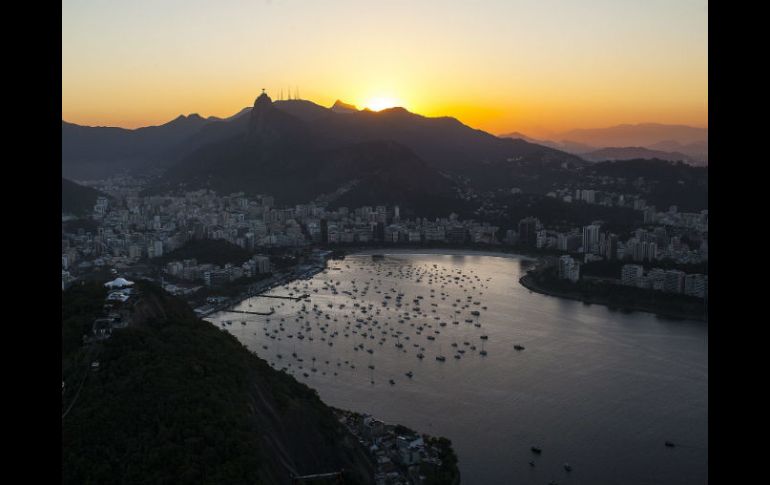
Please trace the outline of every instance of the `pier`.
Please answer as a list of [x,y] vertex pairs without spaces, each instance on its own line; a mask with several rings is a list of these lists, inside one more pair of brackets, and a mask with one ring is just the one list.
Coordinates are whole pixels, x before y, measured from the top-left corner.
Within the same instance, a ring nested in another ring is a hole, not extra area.
[[275,313],[273,309],[269,312],[256,312],[252,311],[234,310],[230,309],[232,310],[223,310],[224,312],[235,313],[247,314],[256,315],[267,316],[271,315]]
[[309,294],[305,294],[297,297],[285,296],[271,295],[263,294],[259,294],[257,295],[252,296],[255,297],[262,297],[269,298],[282,299],[286,299],[295,301],[299,301],[310,297],[310,295]]

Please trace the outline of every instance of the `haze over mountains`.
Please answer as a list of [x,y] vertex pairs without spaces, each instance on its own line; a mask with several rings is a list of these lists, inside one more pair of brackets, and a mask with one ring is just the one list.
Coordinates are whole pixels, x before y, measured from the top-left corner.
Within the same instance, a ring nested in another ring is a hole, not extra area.
[[[550,181],[572,177],[579,168],[596,161],[653,158],[684,161],[694,164],[699,160],[685,150],[704,144],[707,153],[707,129],[661,125],[625,125],[604,130],[574,130],[565,134],[576,142],[535,141],[517,132],[503,138],[470,127],[451,117],[427,118],[398,107],[375,112],[337,101],[330,109],[306,100],[272,100],[263,92],[252,106],[224,119],[194,115],[181,116],[163,125],[136,129],[79,126],[62,121],[62,176],[77,180],[100,178],[123,171],[154,172],[157,177],[148,190],[150,194],[206,188],[223,193],[272,194],[280,204],[320,202],[333,206],[347,206],[404,204],[418,209],[423,216],[464,209],[462,191],[496,191],[519,187],[545,191]],[[644,146],[641,142],[666,148],[683,148],[679,153]],[[618,146],[596,148],[588,143],[617,142]]]
[[204,118],[196,115],[182,116],[164,125],[133,130],[83,127],[62,122],[63,149],[62,170],[64,175],[77,179],[94,178],[124,170],[163,169],[165,173],[154,187],[159,191],[202,188],[253,193],[273,193],[279,201],[289,203],[307,202],[316,198],[341,204],[413,202],[424,207],[431,205],[438,207],[449,198],[455,198],[458,182],[469,180],[481,187],[505,186],[516,173],[516,166],[522,162],[542,166],[579,166],[586,163],[574,155],[524,141],[500,138],[480,130],[473,129],[450,117],[427,118],[397,107],[380,111],[361,110],[339,101],[330,109],[305,100],[273,101],[265,94],[258,96],[254,106],[226,119]]
[[576,154],[589,161],[612,160],[622,160],[640,158],[657,158],[665,160],[677,161],[681,160],[696,165],[708,165],[708,128],[701,128],[682,125],[671,125],[655,123],[642,123],[640,124],[624,124],[606,128],[588,129],[577,129],[550,135],[546,140],[537,140],[518,132],[509,133],[500,136],[511,138],[519,138]]

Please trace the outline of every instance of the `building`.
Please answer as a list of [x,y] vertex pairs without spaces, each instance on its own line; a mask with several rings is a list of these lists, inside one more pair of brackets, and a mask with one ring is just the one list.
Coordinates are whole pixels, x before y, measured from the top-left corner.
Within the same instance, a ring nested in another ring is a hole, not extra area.
[[618,259],[618,236],[614,234],[609,234],[606,239],[605,250],[605,257],[609,260],[613,260]]
[[559,233],[557,237],[557,249],[564,251],[573,252],[578,250],[581,246],[582,240],[582,236],[579,234],[563,234]]
[[538,219],[531,217],[527,217],[527,218],[520,220],[518,227],[519,241],[522,245],[529,247],[535,247],[537,243],[537,233]]
[[647,276],[650,280],[652,289],[660,291],[665,291],[666,273],[663,269],[658,268],[654,268],[649,271]]
[[203,274],[203,279],[206,286],[212,287],[221,286],[226,284],[230,282],[230,271],[226,269],[222,269],[218,270],[214,270],[206,271]]
[[255,268],[257,273],[262,274],[271,272],[270,259],[266,256],[258,255],[251,258],[255,263]]
[[637,286],[639,281],[643,276],[644,271],[641,265],[630,264],[626,264],[622,266],[621,273],[621,284],[629,286]]
[[576,261],[569,255],[564,255],[559,258],[558,269],[558,275],[560,279],[565,279],[575,283],[580,279],[580,263]]
[[684,277],[683,291],[685,295],[694,296],[700,298],[707,298],[708,292],[708,276],[701,274],[689,274]]
[[599,245],[599,238],[600,226],[596,224],[591,224],[583,227],[583,238],[582,242],[583,246],[583,252],[586,253],[599,254],[600,250]]
[[665,271],[665,275],[663,291],[669,293],[682,293],[684,289],[684,283],[686,275],[683,271],[679,270],[669,270]]

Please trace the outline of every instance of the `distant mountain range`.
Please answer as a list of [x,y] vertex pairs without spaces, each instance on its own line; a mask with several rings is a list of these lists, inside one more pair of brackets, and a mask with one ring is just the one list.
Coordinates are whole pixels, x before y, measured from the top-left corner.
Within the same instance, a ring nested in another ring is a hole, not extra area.
[[697,165],[698,161],[685,154],[678,152],[670,152],[657,150],[641,147],[609,147],[580,154],[580,156],[585,159],[591,161],[621,160],[644,159],[657,159],[671,161],[682,161]]
[[180,116],[166,124],[135,129],[128,129],[112,127],[90,127],[73,124],[62,121],[62,175],[69,178],[85,179],[103,177],[121,170],[141,168],[158,164],[163,165],[177,156],[175,149],[181,146],[184,141],[210,123],[222,122],[215,118],[203,118],[195,113],[188,116]]
[[591,161],[618,159],[622,160],[636,158],[655,158],[673,161],[683,161],[697,165],[708,165],[708,129],[681,125],[670,125],[654,123],[644,123],[642,124],[624,124],[606,128],[592,129],[577,129],[551,135],[547,140],[537,140],[517,132],[501,135],[502,137],[517,138],[573,153]]
[[441,208],[445,214],[449,199],[455,200],[458,180],[487,188],[510,186],[520,164],[547,167],[580,166],[586,164],[581,158],[552,148],[523,141],[502,138],[469,127],[451,117],[427,118],[397,107],[381,111],[360,110],[339,100],[330,109],[305,100],[273,101],[266,95],[260,95],[253,105],[226,119],[204,118],[194,115],[178,118],[164,125],[134,130],[84,127],[62,122],[62,173],[83,179],[121,170],[166,169],[165,174],[152,189],[158,191],[207,187],[225,192],[272,193],[280,202],[295,203],[319,199],[336,205],[410,203],[430,213],[429,207]]

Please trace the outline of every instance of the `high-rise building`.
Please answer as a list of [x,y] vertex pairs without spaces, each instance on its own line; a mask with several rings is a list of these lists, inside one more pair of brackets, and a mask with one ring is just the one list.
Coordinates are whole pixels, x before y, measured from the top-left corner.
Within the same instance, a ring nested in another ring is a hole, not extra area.
[[618,248],[618,236],[614,234],[609,234],[606,240],[606,244],[605,257],[609,260],[613,260],[617,259],[618,255],[617,256]]
[[534,247],[537,243],[537,219],[532,217],[527,217],[527,218],[520,220],[518,227],[519,239],[519,243],[528,247]]
[[599,236],[600,226],[596,224],[591,224],[583,227],[583,252],[586,253],[599,254]]

